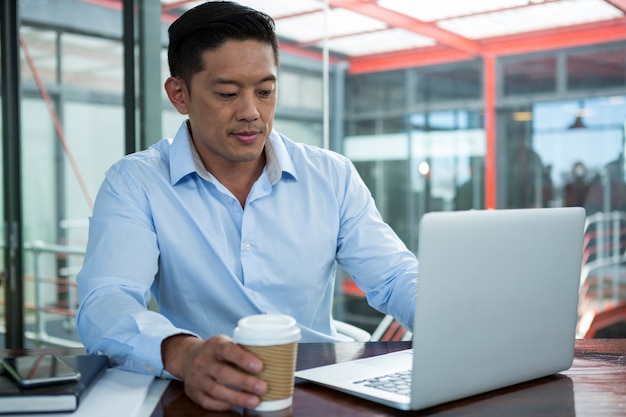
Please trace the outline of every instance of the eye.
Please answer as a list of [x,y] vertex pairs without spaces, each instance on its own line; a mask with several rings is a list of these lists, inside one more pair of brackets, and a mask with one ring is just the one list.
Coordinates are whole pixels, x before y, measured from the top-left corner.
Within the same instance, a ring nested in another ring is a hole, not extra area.
[[235,93],[217,93],[219,96],[225,99],[230,99],[236,97],[237,94]]
[[273,93],[273,90],[271,89],[269,90],[263,90],[259,91],[259,95],[262,97],[266,98],[270,97]]

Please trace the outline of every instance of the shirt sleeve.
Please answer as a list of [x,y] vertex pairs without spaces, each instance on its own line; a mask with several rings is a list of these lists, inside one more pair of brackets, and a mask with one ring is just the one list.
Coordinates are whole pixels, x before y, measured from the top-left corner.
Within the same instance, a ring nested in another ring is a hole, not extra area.
[[374,308],[384,313],[392,315],[406,328],[412,329],[413,325],[417,286],[418,264],[416,257],[406,246],[389,225],[384,222],[367,187],[351,162],[347,159],[343,188],[343,194],[339,196],[341,203],[341,221],[339,234],[337,259],[340,266],[350,274],[358,286],[365,292],[369,304]]
[[143,193],[131,187],[118,171],[110,168],[97,196],[93,215],[90,219],[89,238],[83,267],[77,277],[79,301],[79,309],[77,315],[77,329],[88,353],[102,353],[109,357],[113,365],[131,371],[159,376],[168,375],[163,368],[160,349],[163,339],[175,334],[194,334],[176,327],[162,315],[147,308],[151,298],[150,289],[157,273],[159,252],[155,233],[150,219],[148,205],[142,198]]

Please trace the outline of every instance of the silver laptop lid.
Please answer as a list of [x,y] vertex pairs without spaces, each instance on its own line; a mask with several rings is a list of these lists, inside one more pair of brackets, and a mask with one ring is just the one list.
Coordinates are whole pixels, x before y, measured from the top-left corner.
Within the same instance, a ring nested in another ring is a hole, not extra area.
[[413,379],[411,408],[422,408],[555,373],[570,368],[573,357],[585,213],[582,208],[552,208],[544,209],[495,210],[427,213],[421,220],[418,258],[420,262],[417,301],[415,313]]

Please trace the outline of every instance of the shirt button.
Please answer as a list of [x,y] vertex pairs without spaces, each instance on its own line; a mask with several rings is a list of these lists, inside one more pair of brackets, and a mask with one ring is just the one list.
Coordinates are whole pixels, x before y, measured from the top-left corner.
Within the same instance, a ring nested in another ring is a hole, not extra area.
[[247,251],[249,251],[251,249],[251,245],[248,243],[247,242],[244,246],[244,250]]
[[153,368],[149,365],[148,366],[147,364],[146,369],[149,373],[152,373],[153,372]]

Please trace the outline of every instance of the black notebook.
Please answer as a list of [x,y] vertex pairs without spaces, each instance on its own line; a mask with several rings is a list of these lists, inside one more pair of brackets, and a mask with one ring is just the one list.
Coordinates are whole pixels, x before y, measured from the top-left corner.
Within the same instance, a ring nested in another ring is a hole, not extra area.
[[8,375],[3,372],[0,376],[0,414],[13,413],[71,412],[77,409],[81,398],[109,368],[109,361],[107,357],[102,355],[79,355],[77,356],[59,356],[63,361],[78,371],[81,376],[79,381],[75,382],[55,384],[37,387],[25,388],[19,388],[17,383]]

